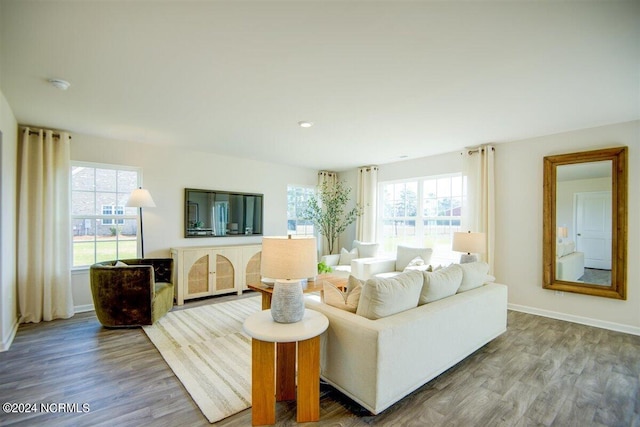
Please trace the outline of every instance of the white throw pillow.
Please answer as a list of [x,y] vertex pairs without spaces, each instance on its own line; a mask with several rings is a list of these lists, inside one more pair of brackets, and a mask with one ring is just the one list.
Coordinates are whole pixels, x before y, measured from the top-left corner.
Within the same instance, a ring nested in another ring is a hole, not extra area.
[[114,265],[116,267],[128,267],[129,265],[123,262],[118,260]]
[[423,283],[422,272],[410,271],[390,278],[375,278],[367,280],[362,289],[360,298],[357,309],[356,314],[373,320],[389,316],[416,307],[419,299]]
[[323,302],[328,305],[344,310],[355,313],[357,310],[358,304],[361,294],[362,286],[358,283],[353,287],[345,292],[342,291],[330,282],[325,281],[323,284]]
[[431,302],[451,296],[455,294],[462,283],[463,273],[462,269],[458,265],[454,264],[444,268],[442,268],[434,272],[423,272],[424,282],[419,301],[419,305],[425,304]]
[[487,280],[489,265],[483,262],[473,262],[469,263],[458,264],[462,270],[463,274],[461,286],[458,288],[458,293],[466,291],[482,286]]
[[358,257],[363,258],[375,257],[377,253],[379,247],[379,243],[371,242],[362,242],[354,239],[353,243],[353,247],[357,249],[358,253]]
[[429,263],[433,250],[430,248],[417,248],[405,246],[397,245],[396,264],[396,271],[403,271],[415,257],[420,257],[426,265]]
[[423,259],[420,257],[416,257],[405,267],[403,271],[408,271],[412,270],[421,271],[431,271],[431,266],[427,264],[425,264]]
[[354,248],[350,251],[348,251],[344,248],[342,248],[340,254],[339,263],[337,264],[342,265],[351,265],[351,261],[354,259],[358,258],[358,249]]

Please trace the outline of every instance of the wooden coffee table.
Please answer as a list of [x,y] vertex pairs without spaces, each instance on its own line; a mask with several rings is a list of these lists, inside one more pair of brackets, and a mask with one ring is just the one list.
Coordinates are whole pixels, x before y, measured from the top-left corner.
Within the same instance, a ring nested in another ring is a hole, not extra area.
[[[319,292],[323,291],[323,282],[327,281],[340,288],[346,288],[348,280],[349,279],[344,277],[330,274],[321,274],[316,277],[314,281],[308,281],[307,286],[303,290],[304,293]],[[258,283],[248,284],[248,288],[260,292],[262,296],[262,310],[267,310],[271,308],[271,302],[273,291],[273,286],[269,286],[264,283],[260,282]]]

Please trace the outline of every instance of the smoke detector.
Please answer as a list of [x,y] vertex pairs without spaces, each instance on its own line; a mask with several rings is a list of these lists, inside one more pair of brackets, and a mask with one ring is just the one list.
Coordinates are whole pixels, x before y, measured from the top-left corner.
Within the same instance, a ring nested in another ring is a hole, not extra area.
[[53,85],[55,87],[61,90],[66,90],[70,87],[70,83],[67,81],[60,79],[49,79],[49,83]]

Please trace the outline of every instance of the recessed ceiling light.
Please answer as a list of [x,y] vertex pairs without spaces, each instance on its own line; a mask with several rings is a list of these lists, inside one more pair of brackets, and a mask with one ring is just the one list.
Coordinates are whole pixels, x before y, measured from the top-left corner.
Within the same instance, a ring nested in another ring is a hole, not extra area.
[[61,90],[66,90],[70,87],[70,83],[67,81],[60,79],[49,79],[49,83],[50,83],[55,87]]
[[313,122],[303,121],[299,121],[298,124],[301,127],[305,128],[309,128],[313,126]]
[[399,158],[401,159],[408,158],[408,155],[400,155]]

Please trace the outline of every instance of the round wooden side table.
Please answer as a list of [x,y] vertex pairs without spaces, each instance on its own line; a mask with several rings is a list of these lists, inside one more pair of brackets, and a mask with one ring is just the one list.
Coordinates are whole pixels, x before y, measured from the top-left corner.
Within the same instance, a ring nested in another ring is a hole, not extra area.
[[[327,329],[329,323],[326,316],[314,310],[305,309],[303,319],[295,323],[278,323],[273,320],[270,310],[260,311],[249,316],[244,322],[243,329],[252,339],[252,426],[275,424],[275,405],[276,401],[297,399],[297,422],[307,422],[319,420],[320,335]],[[296,391],[296,352],[298,370]]]

